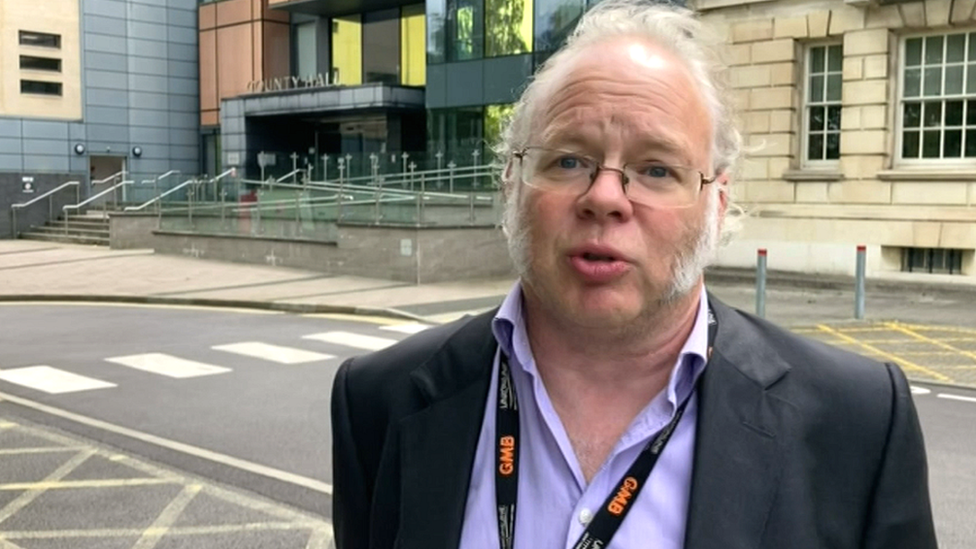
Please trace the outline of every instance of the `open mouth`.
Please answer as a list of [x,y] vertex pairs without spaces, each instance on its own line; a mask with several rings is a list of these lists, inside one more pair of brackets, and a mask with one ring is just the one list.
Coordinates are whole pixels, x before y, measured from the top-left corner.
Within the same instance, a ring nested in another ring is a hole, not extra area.
[[609,262],[616,261],[615,257],[607,255],[596,254],[594,253],[587,252],[582,254],[582,258],[588,261],[598,261]]

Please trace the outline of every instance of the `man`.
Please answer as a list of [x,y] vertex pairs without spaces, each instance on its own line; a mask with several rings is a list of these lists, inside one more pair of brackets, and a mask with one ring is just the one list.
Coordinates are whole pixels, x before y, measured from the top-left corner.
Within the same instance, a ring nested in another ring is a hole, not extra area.
[[552,57],[524,93],[499,148],[507,206],[504,224],[520,279],[499,310],[428,331],[378,353],[346,362],[336,376],[332,399],[334,450],[334,523],[338,548],[512,549],[615,548],[701,549],[720,548],[935,548],[922,437],[906,380],[898,369],[808,341],[723,305],[704,291],[702,272],[718,243],[728,205],[727,187],[740,144],[716,63],[702,41],[703,30],[688,11],[625,0],[606,0],[585,15],[565,48]]

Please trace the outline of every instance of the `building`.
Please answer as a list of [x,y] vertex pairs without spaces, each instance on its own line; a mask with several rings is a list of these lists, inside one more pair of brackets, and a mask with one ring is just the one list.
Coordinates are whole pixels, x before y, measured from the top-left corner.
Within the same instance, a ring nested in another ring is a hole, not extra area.
[[[5,0],[0,2],[0,210],[24,201],[68,180],[81,181],[83,197],[89,193],[90,179],[100,179],[125,170],[128,178],[138,182],[173,169],[195,175],[200,167],[197,0]],[[7,235],[6,226],[0,226],[0,234]]]
[[385,169],[403,168],[409,162],[420,168],[446,166],[450,160],[461,166],[485,161],[486,144],[496,138],[500,123],[535,67],[564,40],[586,5],[582,0],[431,0],[417,5],[414,0],[264,0],[224,0],[200,6],[202,126],[219,135],[225,168],[235,166],[252,175],[280,173],[311,165],[319,176],[337,177],[340,158],[352,173],[369,173],[371,157]]
[[738,197],[750,212],[740,238],[722,254],[722,264],[744,266],[754,265],[756,248],[768,248],[770,268],[808,272],[854,273],[856,245],[866,245],[868,274],[876,277],[960,281],[976,276],[976,207],[976,16],[972,0],[933,0],[906,2],[852,0],[819,2],[698,0],[694,6],[731,46],[730,75],[751,151],[738,180]]

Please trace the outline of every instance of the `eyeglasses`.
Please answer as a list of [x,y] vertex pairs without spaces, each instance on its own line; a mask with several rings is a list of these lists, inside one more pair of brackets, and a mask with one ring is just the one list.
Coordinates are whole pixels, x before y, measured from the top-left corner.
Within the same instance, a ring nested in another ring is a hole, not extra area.
[[623,188],[626,195],[632,202],[655,207],[680,208],[691,206],[695,203],[704,185],[714,182],[715,178],[707,178],[700,170],[672,165],[657,161],[628,162],[621,168],[608,167],[589,156],[571,151],[538,147],[526,147],[513,154],[520,159],[522,180],[528,185],[545,191],[569,194],[583,194],[589,189],[601,171],[606,170],[620,173]]

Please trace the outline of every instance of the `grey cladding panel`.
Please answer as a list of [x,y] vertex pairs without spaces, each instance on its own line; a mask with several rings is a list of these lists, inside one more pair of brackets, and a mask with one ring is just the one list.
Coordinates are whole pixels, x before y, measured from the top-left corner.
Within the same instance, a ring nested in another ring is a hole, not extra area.
[[169,131],[167,128],[152,127],[131,127],[130,134],[131,141],[135,144],[167,144],[170,142]]
[[181,146],[173,145],[171,148],[171,153],[175,159],[191,160],[195,160],[198,158],[199,150],[196,146]]
[[159,23],[168,22],[167,11],[164,7],[152,6],[143,4],[133,3],[129,10],[129,16],[131,20],[136,21],[155,23]]
[[124,90],[128,88],[128,80],[125,72],[114,72],[90,70],[85,72],[87,88],[98,88],[114,90]]
[[22,135],[22,122],[20,119],[0,118],[0,137],[9,137],[20,138]]
[[97,52],[87,52],[85,59],[86,69],[91,70],[99,70],[118,71],[122,67],[126,67],[127,59],[126,55]]
[[0,153],[0,171],[21,171],[23,168],[23,157],[19,154],[6,154]]
[[67,155],[69,151],[68,140],[27,139],[23,139],[23,152],[26,158],[35,155],[50,155],[54,156],[61,155]]
[[164,59],[130,57],[128,62],[129,72],[133,74],[139,74],[168,77],[168,62]]
[[61,139],[63,140],[68,138],[68,123],[64,122],[44,121],[26,119],[23,121],[22,134],[24,138],[53,139]]
[[119,107],[123,108],[128,106],[128,102],[129,93],[123,90],[115,90],[92,88],[88,88],[86,95],[86,100],[89,107],[94,106],[98,106]]
[[85,34],[85,48],[89,51],[111,53],[126,52],[126,39],[121,37],[92,34]]
[[132,108],[148,110],[168,110],[168,101],[171,96],[165,93],[137,92],[129,92],[129,103]]
[[170,95],[169,98],[169,110],[176,112],[192,112],[195,116],[199,116],[199,102],[197,97],[184,95]]
[[0,154],[21,154],[22,152],[23,140],[18,138],[0,137]]
[[86,138],[86,129],[85,124],[81,123],[70,123],[69,126],[69,140],[75,141],[79,140],[84,141]]
[[171,42],[182,44],[189,44],[196,45],[198,40],[198,30],[191,28],[170,26],[168,29],[168,37]]
[[447,103],[446,90],[446,66],[441,63],[436,65],[428,65],[426,71],[426,106],[429,108],[440,108],[445,107]]
[[89,106],[86,110],[86,118],[89,122],[102,124],[123,125],[128,124],[128,111],[126,108],[100,107]]
[[164,42],[134,38],[130,38],[128,42],[131,54],[138,57],[155,58],[163,59],[167,58],[168,50],[173,48]]
[[176,94],[197,96],[199,92],[199,85],[198,80],[195,79],[179,78],[172,77],[168,79],[168,92]]
[[199,143],[199,134],[197,130],[192,130],[170,129],[170,143],[174,145],[191,146],[197,147]]
[[181,61],[169,60],[168,62],[168,72],[169,76],[193,79],[197,79],[199,76],[199,69],[197,63]]
[[[127,143],[129,139],[129,135],[128,126],[105,125],[92,123],[87,126],[89,142],[113,143]],[[96,151],[94,146],[90,146],[90,150],[91,154],[99,154],[103,151]]]
[[170,112],[168,119],[171,128],[176,128],[197,129],[199,126],[199,122],[200,118],[198,113],[186,113]]
[[483,70],[481,61],[449,64],[446,71],[446,102],[449,107],[477,105],[483,104]]
[[129,112],[129,122],[131,126],[153,127],[162,128],[169,126],[169,111],[131,109]]
[[125,17],[126,11],[126,7],[125,2],[116,0],[86,0],[81,2],[85,14],[94,14],[112,17]]
[[511,103],[518,99],[518,94],[531,76],[532,70],[532,55],[520,55],[483,60],[484,72],[484,95],[483,99],[485,104]]
[[169,45],[169,59],[191,61],[196,61],[198,54],[198,46],[195,44],[192,45],[173,43]]
[[87,156],[81,156],[72,154],[69,158],[70,171],[73,172],[89,173],[89,161]]
[[129,26],[130,36],[137,39],[163,41],[167,41],[167,26],[163,24],[148,23],[135,21],[130,21]]
[[128,80],[130,89],[134,91],[166,93],[167,89],[167,78],[156,76],[130,74]]
[[69,171],[69,163],[67,155],[56,156],[38,155],[28,155],[24,157],[24,171],[64,172]]
[[95,15],[85,15],[85,32],[110,36],[126,37],[126,20]]
[[167,0],[167,5],[172,8],[175,8],[185,10],[196,10],[199,0]]
[[169,8],[168,11],[168,21],[169,25],[192,28],[196,32],[198,25],[197,13],[195,9],[189,10]]

